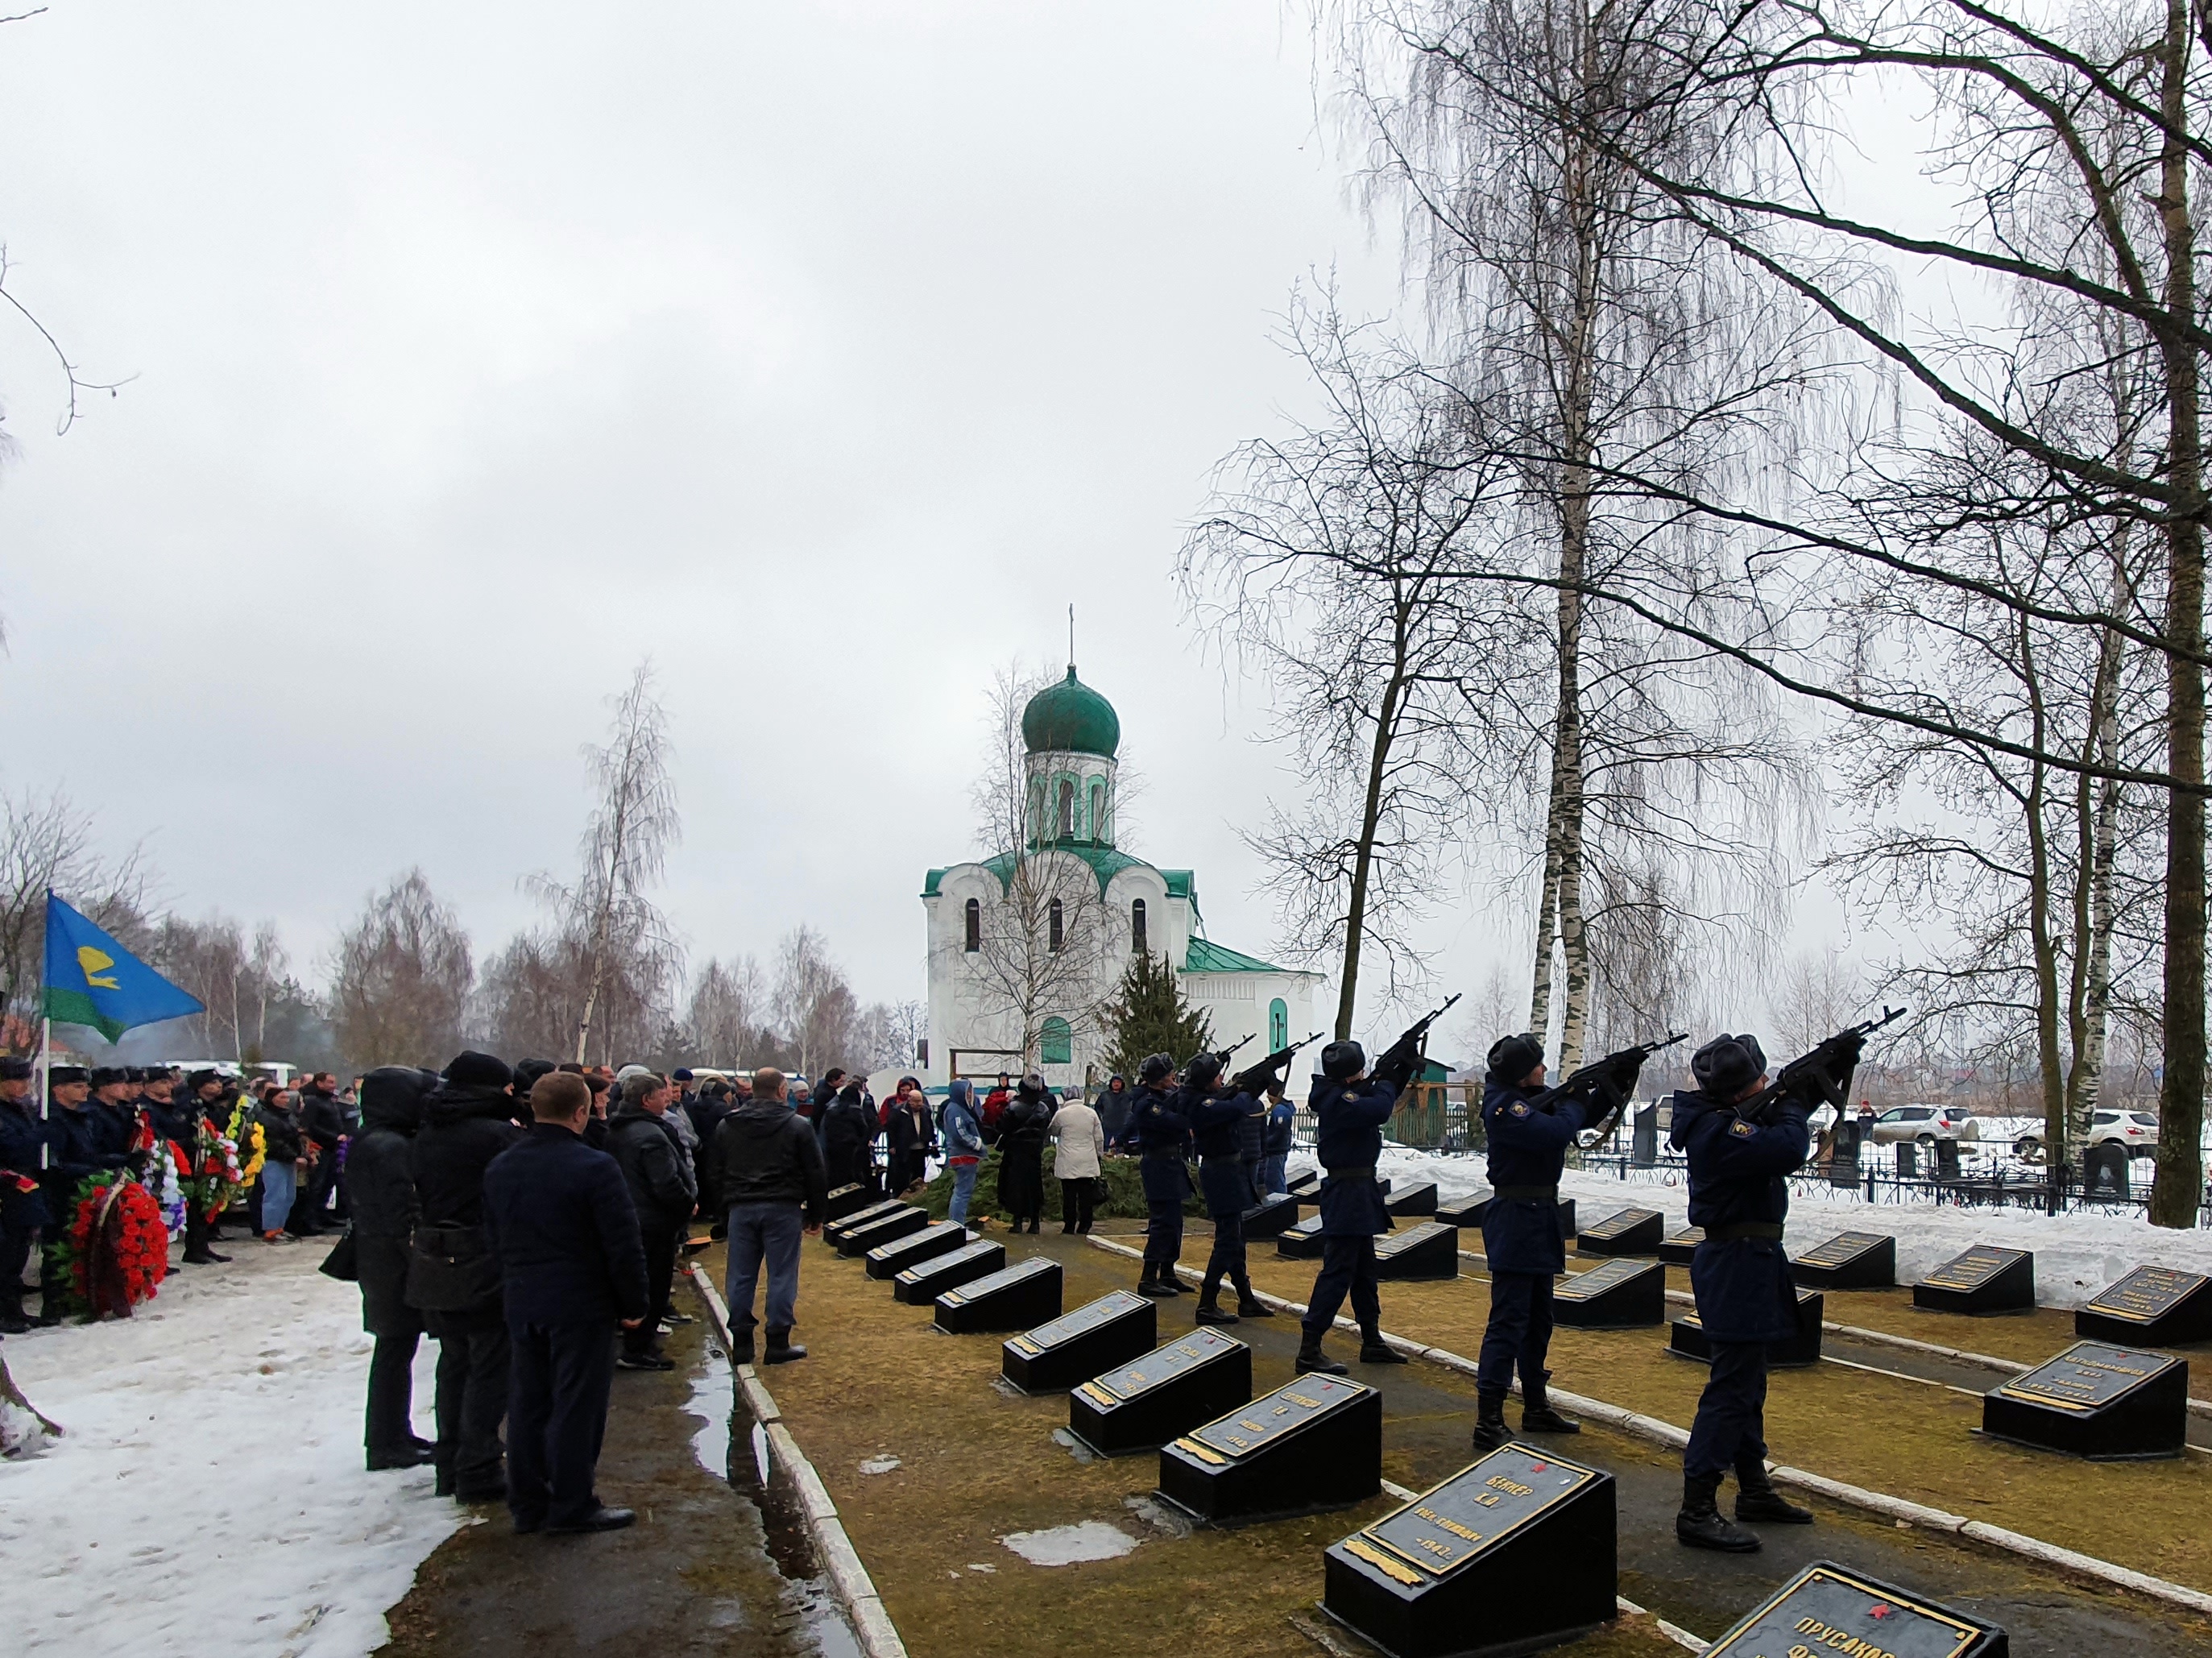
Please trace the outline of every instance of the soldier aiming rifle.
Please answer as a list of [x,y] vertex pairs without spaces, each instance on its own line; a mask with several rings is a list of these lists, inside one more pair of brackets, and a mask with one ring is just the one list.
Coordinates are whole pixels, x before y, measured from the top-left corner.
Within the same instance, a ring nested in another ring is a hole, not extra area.
[[1641,1044],[1614,1053],[1582,1067],[1531,1102],[1533,1108],[1553,1111],[1559,1099],[1576,1098],[1586,1102],[1585,1145],[1601,1145],[1609,1137],[1633,1096],[1642,1067],[1654,1054],[1687,1039],[1687,1033],[1678,1033],[1656,1042]]

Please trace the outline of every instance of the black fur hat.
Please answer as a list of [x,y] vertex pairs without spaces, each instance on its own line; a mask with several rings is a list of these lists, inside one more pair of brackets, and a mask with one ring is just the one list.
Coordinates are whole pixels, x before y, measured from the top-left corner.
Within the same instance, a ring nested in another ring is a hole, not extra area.
[[1322,1051],[1322,1065],[1323,1075],[1334,1080],[1350,1080],[1366,1067],[1366,1056],[1361,1045],[1355,1040],[1331,1042]]
[[1730,1098],[1756,1080],[1766,1069],[1765,1057],[1756,1037],[1748,1034],[1733,1035],[1723,1034],[1698,1049],[1692,1060],[1692,1071],[1702,1090],[1716,1097]]
[[1143,1061],[1139,1070],[1140,1081],[1148,1084],[1164,1081],[1174,1073],[1175,1064],[1170,1055],[1164,1053],[1157,1053],[1149,1056]]
[[1542,1042],[1532,1034],[1523,1032],[1502,1038],[1493,1045],[1487,1054],[1487,1067],[1490,1073],[1502,1081],[1517,1084],[1546,1060]]

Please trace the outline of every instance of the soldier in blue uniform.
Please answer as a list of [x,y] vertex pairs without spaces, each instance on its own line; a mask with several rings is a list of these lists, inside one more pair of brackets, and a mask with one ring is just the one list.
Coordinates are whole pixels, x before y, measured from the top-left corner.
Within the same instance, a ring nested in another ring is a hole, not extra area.
[[1316,1151],[1325,1174],[1319,1195],[1324,1254],[1305,1316],[1296,1370],[1345,1375],[1348,1367],[1327,1357],[1321,1345],[1348,1293],[1363,1335],[1359,1359],[1362,1363],[1400,1363],[1407,1362],[1382,1339],[1374,1237],[1392,1227],[1376,1177],[1383,1126],[1392,1114],[1401,1082],[1367,1075],[1365,1053],[1358,1042],[1334,1041],[1322,1051],[1322,1073],[1309,1100],[1317,1121]]
[[[1219,1081],[1224,1064],[1217,1054],[1202,1054],[1187,1067],[1178,1108],[1192,1128],[1194,1149],[1200,1158],[1200,1188],[1215,1230],[1194,1317],[1198,1324],[1230,1326],[1243,1317],[1273,1317],[1273,1311],[1254,1296],[1249,1273],[1242,1218],[1250,1204],[1250,1169],[1244,1159],[1245,1127],[1260,1109],[1249,1090]],[[1217,1300],[1224,1275],[1238,1292],[1237,1313],[1220,1311]]]
[[33,1230],[48,1224],[48,1213],[40,1182],[40,1148],[46,1140],[30,1095],[33,1069],[27,1060],[0,1057],[0,1334],[20,1334],[32,1327],[22,1307],[22,1273],[29,1258]]
[[90,1073],[90,1098],[86,1108],[93,1125],[94,1142],[102,1155],[122,1160],[130,1160],[137,1151],[140,1117],[135,1097],[137,1091],[127,1070],[116,1067],[94,1067]]
[[1766,1389],[1766,1344],[1791,1336],[1796,1320],[1794,1280],[1782,1241],[1788,1206],[1787,1176],[1803,1165],[1809,1150],[1807,1102],[1784,1092],[1759,1121],[1746,1121],[1735,1108],[1759,1093],[1766,1080],[1765,1055],[1754,1036],[1722,1035],[1697,1051],[1691,1066],[1698,1090],[1675,1095],[1669,1140],[1687,1155],[1690,1222],[1705,1231],[1692,1259],[1692,1278],[1698,1315],[1712,1349],[1712,1363],[1685,1454],[1685,1495],[1677,1521],[1678,1539],[1691,1546],[1738,1552],[1756,1552],[1760,1541],[1720,1515],[1716,1498],[1722,1479],[1732,1468],[1738,1479],[1737,1521],[1810,1524],[1814,1516],[1778,1494],[1767,1475],[1762,1415]]
[[1180,1108],[1181,1096],[1171,1089],[1176,1062],[1164,1053],[1150,1055],[1139,1068],[1140,1083],[1126,1137],[1140,1155],[1140,1178],[1147,1205],[1148,1222],[1139,1293],[1156,1299],[1172,1298],[1184,1292],[1174,1270],[1182,1249],[1184,1202],[1192,1191],[1187,1165],[1190,1140],[1188,1126]]
[[1516,1364],[1522,1379],[1523,1430],[1574,1433],[1581,1425],[1548,1405],[1545,1363],[1553,1327],[1553,1282],[1566,1264],[1558,1216],[1558,1187],[1567,1150],[1594,1110],[1591,1101],[1571,1096],[1538,1106],[1547,1077],[1543,1046],[1532,1034],[1504,1037],[1490,1049],[1481,1114],[1488,1145],[1488,1172],[1494,1193],[1481,1224],[1491,1278],[1491,1310],[1477,1368],[1478,1418],[1472,1440],[1478,1453],[1497,1449],[1510,1440],[1503,1410]]

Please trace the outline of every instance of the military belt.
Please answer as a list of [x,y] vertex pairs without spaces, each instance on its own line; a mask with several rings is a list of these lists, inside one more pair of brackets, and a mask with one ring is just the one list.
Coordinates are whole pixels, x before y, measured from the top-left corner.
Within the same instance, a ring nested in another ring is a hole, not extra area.
[[1778,1242],[1784,1237],[1784,1228],[1780,1223],[1744,1223],[1707,1230],[1707,1241],[1726,1242],[1744,1239],[1761,1239]]
[[1542,1202],[1557,1200],[1558,1189],[1557,1186],[1501,1186],[1494,1188],[1493,1197],[1508,1200]]
[[1376,1178],[1376,1170],[1374,1165],[1364,1168],[1352,1169],[1325,1169],[1325,1177],[1333,1180],[1354,1181],[1361,1180],[1372,1181]]

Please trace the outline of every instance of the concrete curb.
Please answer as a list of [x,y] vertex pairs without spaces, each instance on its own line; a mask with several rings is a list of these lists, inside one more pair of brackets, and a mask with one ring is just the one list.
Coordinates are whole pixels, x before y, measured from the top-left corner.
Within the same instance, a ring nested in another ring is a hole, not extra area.
[[[753,1420],[763,1427],[769,1450],[772,1477],[780,1476],[789,1484],[818,1558],[867,1658],[907,1658],[907,1649],[842,1525],[836,1506],[813,1466],[784,1423],[778,1406],[750,1363],[733,1365],[738,1398]],[[688,1269],[715,1335],[727,1353],[734,1348],[726,1306],[707,1272],[695,1262]]]
[[[1772,1479],[1894,1521],[1954,1534],[2086,1577],[2145,1595],[2212,1618],[2212,1595],[2003,1528],[1795,1468],[1776,1465],[1771,1469]],[[1687,1445],[1687,1431],[1662,1420],[1553,1387],[1549,1396],[1571,1411],[1626,1432],[1677,1449]],[[1384,1339],[1398,1350],[1469,1376],[1475,1374],[1475,1363],[1448,1350],[1425,1346],[1384,1332]],[[1139,1260],[1142,1252],[1095,1236],[1089,1240],[1094,1247]],[[1259,1298],[1281,1311],[1304,1315],[1306,1306],[1261,1291]],[[1335,1327],[1357,1330],[1354,1322],[1339,1317]],[[1993,1361],[2010,1368],[2010,1361]]]

